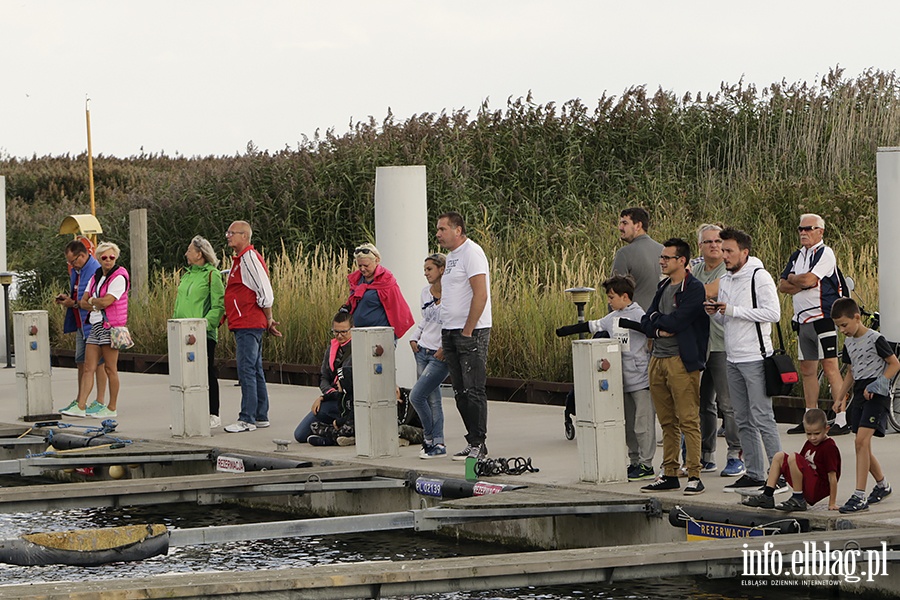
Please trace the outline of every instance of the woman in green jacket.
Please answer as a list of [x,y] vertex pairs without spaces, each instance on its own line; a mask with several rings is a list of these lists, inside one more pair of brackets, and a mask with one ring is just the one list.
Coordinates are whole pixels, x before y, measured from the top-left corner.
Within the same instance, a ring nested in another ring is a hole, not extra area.
[[191,241],[185,254],[189,266],[181,278],[176,297],[173,318],[205,318],[207,322],[207,342],[209,397],[210,427],[215,428],[221,425],[219,414],[219,389],[214,358],[218,335],[218,327],[224,314],[224,285],[217,267],[219,261],[209,241],[200,236],[195,236]]

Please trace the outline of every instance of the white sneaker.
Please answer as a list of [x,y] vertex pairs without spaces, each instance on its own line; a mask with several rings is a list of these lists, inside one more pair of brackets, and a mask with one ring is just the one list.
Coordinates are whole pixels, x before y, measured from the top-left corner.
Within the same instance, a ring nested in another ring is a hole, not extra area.
[[225,431],[231,433],[236,433],[248,431],[253,431],[257,429],[257,426],[254,424],[241,421],[237,421],[237,422],[228,426],[224,428]]
[[214,429],[220,427],[222,423],[221,418],[217,415],[209,415],[209,423],[210,429]]
[[258,420],[255,424],[257,428],[267,428],[270,426],[270,422],[266,421]]

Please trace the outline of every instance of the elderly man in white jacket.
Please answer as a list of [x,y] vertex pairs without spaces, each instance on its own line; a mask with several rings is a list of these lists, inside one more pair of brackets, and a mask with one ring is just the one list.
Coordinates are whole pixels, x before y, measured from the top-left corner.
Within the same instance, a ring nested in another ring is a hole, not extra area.
[[707,311],[713,319],[723,324],[729,388],[747,472],[734,483],[725,487],[726,491],[748,491],[763,487],[772,457],[782,449],[770,398],[766,393],[763,358],[772,354],[771,323],[780,321],[780,306],[774,281],[758,258],[749,256],[752,243],[750,236],[744,232],[733,228],[721,230],[722,250],[727,272],[720,280],[718,296],[715,301],[707,302]]

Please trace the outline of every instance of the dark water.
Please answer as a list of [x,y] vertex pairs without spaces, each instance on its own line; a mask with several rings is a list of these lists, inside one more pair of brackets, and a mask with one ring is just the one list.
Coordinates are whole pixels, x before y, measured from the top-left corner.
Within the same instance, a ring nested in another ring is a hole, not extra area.
[[[155,557],[136,563],[120,563],[91,568],[59,566],[35,567],[0,566],[0,584],[18,584],[74,580],[98,580],[201,571],[279,569],[370,560],[412,560],[505,553],[511,550],[503,546],[462,541],[416,533],[398,533],[394,532],[284,539],[172,548],[166,556]],[[410,597],[417,600],[516,599],[550,600],[604,598],[612,599],[669,600],[676,598],[703,598],[709,600],[729,600],[743,598],[782,600],[801,598],[819,598],[831,594],[831,590],[743,588],[738,580],[709,580],[698,578],[679,578],[607,585],[537,587],[465,593],[459,592]],[[230,506],[202,507],[192,504],[120,508],[0,515],[0,538],[10,538],[32,531],[53,531],[161,522],[171,528],[186,528],[283,520],[284,514]]]

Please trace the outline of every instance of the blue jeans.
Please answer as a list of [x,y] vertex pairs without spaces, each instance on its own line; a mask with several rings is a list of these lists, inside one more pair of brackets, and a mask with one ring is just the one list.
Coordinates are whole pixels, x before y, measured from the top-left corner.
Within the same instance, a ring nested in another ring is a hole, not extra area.
[[423,426],[425,440],[430,441],[434,444],[444,444],[442,400],[440,385],[447,377],[449,370],[447,363],[436,358],[434,350],[419,347],[419,351],[414,354],[416,362],[418,379],[410,393],[409,399],[418,414]]
[[262,336],[265,329],[235,329],[233,332],[236,344],[236,359],[238,375],[241,388],[241,409],[238,417],[240,421],[254,424],[258,421],[268,421],[269,402],[262,364]]
[[340,417],[340,407],[337,401],[322,400],[317,414],[309,412],[295,429],[294,436],[295,440],[299,443],[306,443],[312,433],[311,426],[316,421],[331,424]]

